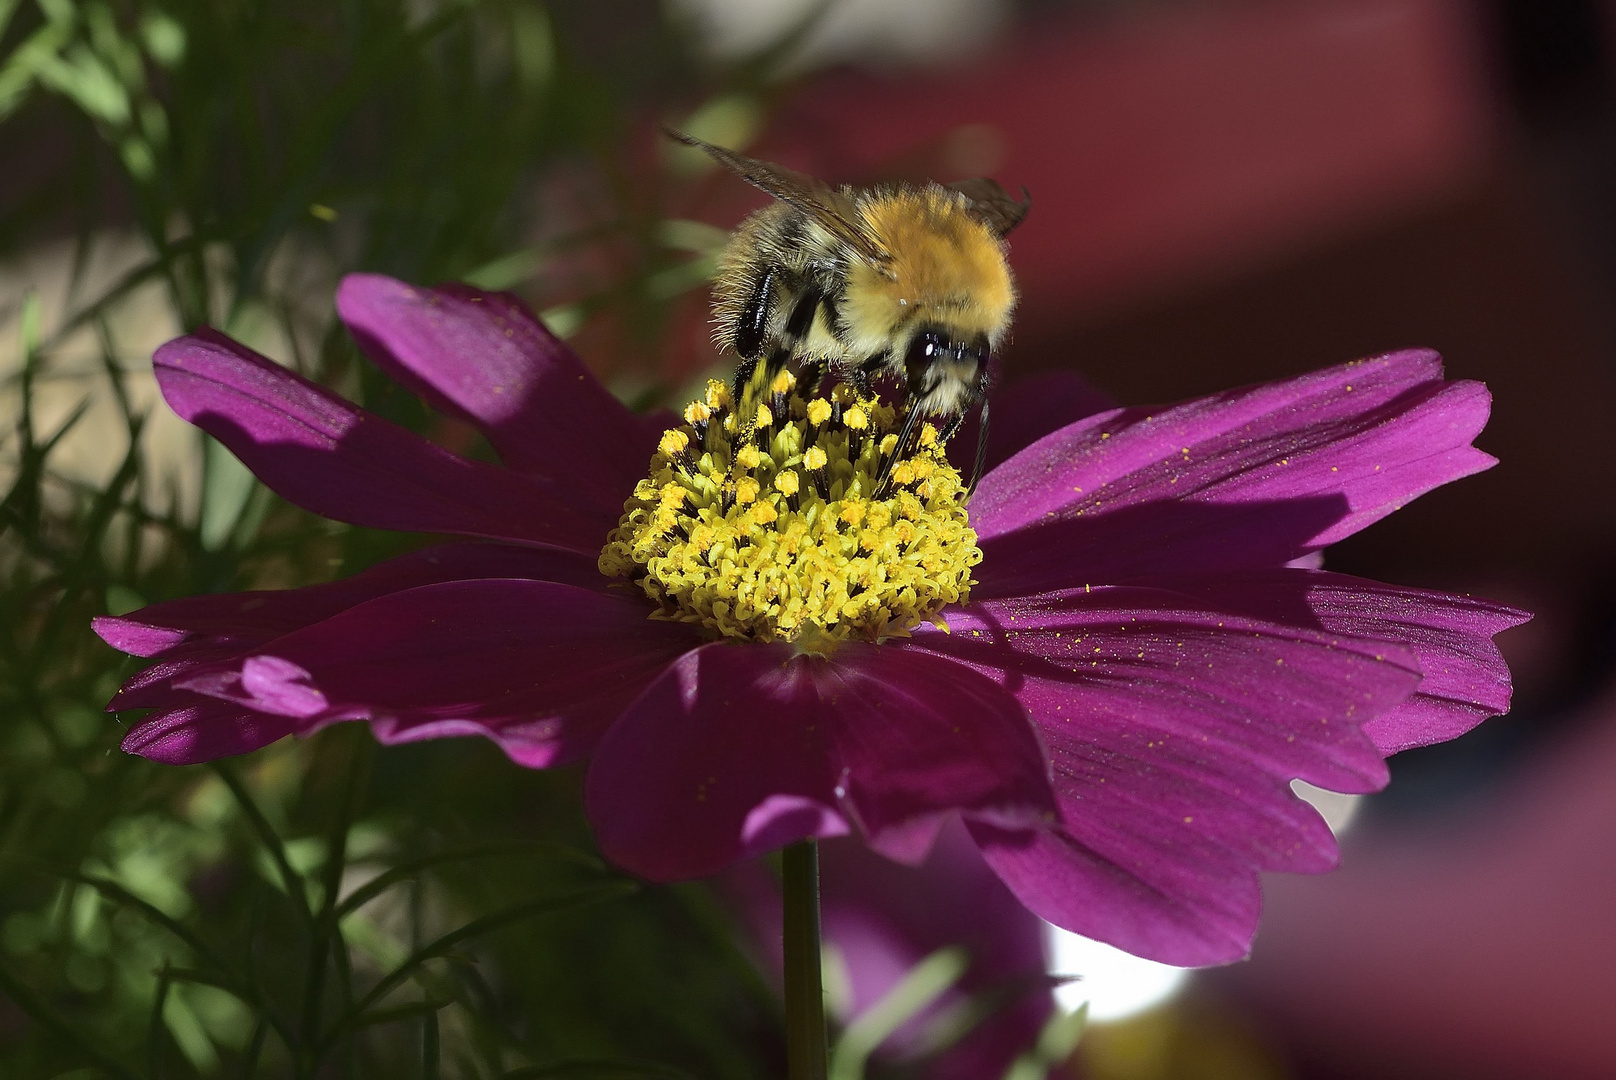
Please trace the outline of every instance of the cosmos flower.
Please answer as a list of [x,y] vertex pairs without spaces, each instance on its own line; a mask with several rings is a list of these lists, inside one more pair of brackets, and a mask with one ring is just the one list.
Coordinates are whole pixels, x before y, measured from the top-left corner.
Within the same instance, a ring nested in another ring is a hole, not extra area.
[[857,833],[880,854],[917,863],[945,822],[960,816],[991,867],[1029,909],[1063,927],[1169,964],[1211,964],[1244,956],[1256,929],[1260,871],[1323,872],[1338,860],[1330,830],[1288,787],[1293,777],[1340,792],[1370,792],[1387,782],[1386,754],[1451,738],[1507,707],[1510,679],[1490,637],[1526,616],[1482,601],[1344,577],[1301,564],[1428,490],[1494,463],[1471,445],[1490,408],[1481,384],[1445,381],[1434,353],[1405,351],[1165,408],[1091,410],[1090,396],[1057,376],[996,397],[995,427],[1016,436],[970,498],[926,431],[913,449],[894,446],[892,409],[845,391],[805,400],[785,379],[737,402],[717,383],[677,420],[631,414],[513,298],[457,287],[424,290],[376,276],[350,276],[338,291],[337,309],[367,356],[439,411],[478,426],[504,465],[463,459],[352,405],[210,329],[168,343],[153,358],[160,387],[174,411],[222,441],[272,490],[310,511],[360,526],[473,538],[419,550],[342,581],[290,591],[189,597],[95,623],[104,641],[155,663],[129,681],[108,708],[153,708],[127,732],[126,750],[176,764],[236,754],[343,720],[366,720],[385,744],[473,733],[494,739],[518,764],[541,768],[587,757],[586,809],[608,858],[653,881],[698,877],[801,838]]

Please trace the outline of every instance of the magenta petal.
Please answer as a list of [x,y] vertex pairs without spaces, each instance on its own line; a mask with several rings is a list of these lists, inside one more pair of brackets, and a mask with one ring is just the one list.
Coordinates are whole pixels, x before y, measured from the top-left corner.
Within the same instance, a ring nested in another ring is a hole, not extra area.
[[998,685],[966,667],[934,655],[883,645],[852,644],[841,647],[829,662],[814,665],[822,701],[831,717],[833,753],[839,765],[844,808],[861,827],[872,847],[901,862],[917,863],[924,858],[939,828],[958,810],[971,819],[1010,825],[1040,824],[1055,819],[1047,759],[1021,705]]
[[254,751],[294,732],[296,724],[289,718],[258,713],[233,703],[191,693],[170,691],[168,706],[145,717],[130,728],[122,743],[123,751],[166,764],[178,765],[195,764]]
[[596,551],[615,520],[580,505],[577,488],[548,485],[503,469],[459,457],[341,399],[213,330],[205,329],[163,345],[154,356],[154,368],[162,393],[176,413],[219,439],[271,489],[304,508],[333,519],[374,528],[480,536]]
[[868,645],[845,645],[829,660],[794,655],[789,646],[711,644],[686,656],[668,670],[601,740],[589,773],[585,797],[602,851],[614,862],[656,881],[708,875],[739,859],[805,837],[843,832],[848,818],[860,825],[872,846],[902,860],[920,859],[946,818],[955,813],[1008,824],[1040,822],[1054,813],[1041,747],[1015,700],[980,676],[941,658]]
[[1511,693],[1510,672],[1492,637],[1531,618],[1527,612],[1475,598],[1394,586],[1333,573],[1283,568],[1169,582],[1168,587],[1207,599],[1223,609],[1292,625],[1317,627],[1334,634],[1399,642],[1415,654],[1424,676],[1416,694],[1365,723],[1363,728],[1384,755],[1457,737],[1485,719],[1508,711]]
[[1186,775],[1229,770],[1232,780],[1259,775],[1304,780],[1339,791],[1376,791],[1388,776],[1381,754],[1360,729],[1367,721],[1403,701],[1421,681],[1417,658],[1398,646],[1242,617],[1192,597],[1140,587],[1108,587],[1049,594],[1011,601],[984,601],[949,610],[950,633],[921,631],[897,650],[928,650],[968,664],[1013,692],[1043,733],[1053,756],[1061,745],[1106,747],[1096,761],[1107,768],[1136,760],[1138,775],[1158,780],[1181,758]]
[[[1160,838],[1130,836],[1121,829],[1104,829],[1104,850],[1096,850],[1065,830],[1008,831],[974,823],[969,828],[988,864],[1030,910],[1052,923],[1142,957],[1184,967],[1228,963],[1248,955],[1262,906],[1258,873],[1218,853],[1198,850],[1187,836],[1163,851],[1155,846]],[[1134,872],[1124,861],[1131,856],[1147,861],[1149,872]]]
[[528,577],[591,588],[605,588],[593,557],[560,549],[461,541],[418,550],[377,565],[347,579],[297,589],[197,595],[145,607],[126,616],[103,616],[92,621],[93,629],[110,645],[135,656],[159,657],[159,661],[130,678],[107,705],[109,711],[146,707],[169,708],[175,699],[190,700],[192,693],[173,689],[203,664],[222,661],[297,629],[319,622],[351,607],[386,594],[437,582],[478,578]]
[[1282,565],[1361,529],[1433,487],[1491,466],[1493,459],[1469,445],[1487,418],[1490,398],[1480,383],[1444,383],[1436,354],[1410,350],[1163,409],[1128,409],[1099,414],[1040,439],[986,476],[971,505],[972,519],[985,553],[978,596],[1007,596],[1102,581],[1113,583],[1165,572],[1186,573]]
[[303,732],[336,720],[369,719],[383,743],[446,735],[479,734],[493,739],[521,764],[543,767],[586,751],[601,731],[664,667],[696,641],[682,625],[647,619],[644,604],[562,584],[521,579],[483,579],[449,582],[388,594],[266,643],[249,654],[194,669],[180,685],[259,711],[296,718]]
[[196,595],[151,605],[124,616],[101,616],[92,621],[93,629],[110,646],[142,658],[166,655],[185,642],[240,643],[242,647],[259,644],[388,593],[451,580],[524,577],[590,588],[603,588],[608,584],[596,567],[596,556],[558,549],[471,542],[443,544],[408,553],[341,580],[295,589]]
[[216,638],[182,642],[168,649],[158,661],[130,677],[108,703],[106,711],[116,711],[134,708],[165,707],[170,704],[175,682],[184,679],[203,665],[227,660],[264,639],[265,635],[254,635],[240,639]]
[[651,880],[668,881],[711,874],[735,861],[806,837],[843,834],[848,828],[837,813],[836,778],[810,667],[787,646],[713,643],[686,654],[666,670],[602,737],[591,760],[585,787],[586,808],[601,851],[613,862]]
[[578,358],[513,296],[454,285],[424,290],[378,274],[351,274],[343,279],[336,298],[338,312],[367,356],[441,412],[468,420],[485,433],[508,467],[576,486],[577,496],[616,521],[624,498],[641,476],[655,447],[659,430],[629,411],[604,389]]
[[[1396,647],[1219,613],[1193,598],[1151,589],[1115,587],[972,605],[950,612],[951,633],[918,633],[909,648],[933,650],[969,664],[1012,690],[1041,730],[1052,762],[1063,825],[1043,836],[995,836],[989,858],[1035,912],[1064,927],[1172,963],[1210,963],[1241,954],[1255,925],[1258,870],[1315,872],[1333,867],[1337,855],[1328,828],[1288,787],[1294,777],[1346,792],[1375,790],[1386,782],[1385,762],[1362,726],[1406,698],[1419,681],[1416,657]],[[1047,879],[1037,876],[1037,863],[1051,860]],[[1135,895],[1155,899],[1129,907]]]

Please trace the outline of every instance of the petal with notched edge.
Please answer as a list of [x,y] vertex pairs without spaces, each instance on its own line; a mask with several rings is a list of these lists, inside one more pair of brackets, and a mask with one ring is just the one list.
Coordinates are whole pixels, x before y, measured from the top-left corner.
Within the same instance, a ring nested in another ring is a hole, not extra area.
[[287,718],[256,712],[234,703],[183,691],[169,691],[166,705],[132,725],[121,744],[121,750],[161,763],[175,765],[196,764],[255,751],[295,732],[296,724]]
[[1165,581],[1164,586],[1212,601],[1221,609],[1271,621],[1318,629],[1361,639],[1396,642],[1415,653],[1424,676],[1416,693],[1363,725],[1383,755],[1460,736],[1487,717],[1508,712],[1511,693],[1510,672],[1492,637],[1531,618],[1527,612],[1480,599],[1402,587],[1316,570],[1278,569]]
[[1012,825],[1048,820],[1053,811],[1047,768],[1038,740],[1014,699],[981,676],[939,657],[896,653],[883,646],[844,643],[830,659],[794,655],[791,646],[718,644],[689,653],[662,675],[603,738],[590,769],[585,797],[602,851],[612,860],[655,881],[695,877],[803,837],[839,834],[855,823],[878,851],[906,862],[921,859],[944,821],[955,814]]
[[1334,839],[1316,813],[1289,790],[1294,777],[1344,792],[1377,790],[1386,780],[1384,760],[1362,727],[1406,698],[1419,683],[1417,659],[1395,646],[1243,618],[1194,598],[1152,589],[1115,587],[964,606],[950,614],[951,633],[919,632],[907,647],[942,653],[971,666],[1011,690],[1039,727],[1052,762],[1062,825],[1039,836],[980,830],[986,855],[1028,905],[1051,922],[1151,958],[1181,964],[1222,962],[1242,954],[1255,927],[1257,874],[1264,869],[1315,873],[1335,865]]
[[1444,382],[1436,355],[1410,350],[1160,409],[1124,409],[1098,414],[1041,438],[985,477],[970,506],[984,555],[975,596],[1005,597],[1088,584],[1128,582],[1166,573],[1193,573],[1280,566],[1350,535],[1436,486],[1489,467],[1495,461],[1470,444],[1487,419],[1490,398],[1480,383]]
[[371,720],[381,742],[399,742],[447,734],[479,734],[493,739],[518,763],[541,768],[586,752],[605,727],[671,662],[699,641],[683,625],[647,619],[644,604],[601,592],[529,579],[482,579],[429,585],[381,596],[220,663],[197,665],[177,686],[261,711],[292,717],[304,733],[338,720]]
[[353,405],[212,330],[206,328],[166,344],[154,355],[154,370],[163,395],[176,413],[220,440],[272,490],[308,510],[341,521],[373,528],[471,535],[596,552],[614,521],[579,509],[576,492],[458,456]]
[[629,411],[598,382],[578,357],[513,296],[460,285],[420,288],[376,274],[351,274],[343,279],[336,298],[338,313],[367,357],[438,410],[477,425],[511,469],[545,478],[613,524],[654,451],[661,426]]

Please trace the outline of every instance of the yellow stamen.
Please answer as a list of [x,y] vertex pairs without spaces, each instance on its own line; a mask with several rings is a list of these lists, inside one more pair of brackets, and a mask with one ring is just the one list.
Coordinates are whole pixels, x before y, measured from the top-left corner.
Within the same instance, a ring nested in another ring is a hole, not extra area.
[[[850,637],[873,641],[907,633],[922,622],[939,620],[942,607],[966,600],[981,553],[966,516],[964,482],[946,460],[935,427],[923,426],[917,448],[881,479],[896,447],[897,411],[840,384],[825,398],[802,399],[791,377],[754,378],[736,405],[724,384],[714,381],[685,414],[690,426],[665,432],[644,481],[637,484],[598,561],[603,574],[633,582],[655,603],[654,617],[690,622],[714,638],[793,642],[799,651],[825,653]],[[784,395],[787,407],[772,412],[760,397]]]

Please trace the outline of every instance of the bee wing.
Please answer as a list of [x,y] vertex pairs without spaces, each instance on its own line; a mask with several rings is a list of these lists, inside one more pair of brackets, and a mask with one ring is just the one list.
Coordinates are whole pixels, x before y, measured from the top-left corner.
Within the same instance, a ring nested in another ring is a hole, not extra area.
[[948,189],[963,194],[970,204],[971,213],[1001,237],[1007,235],[1023,220],[1031,206],[1030,194],[1023,188],[1021,201],[1014,200],[994,179],[977,178],[946,185]]
[[775,164],[751,158],[712,144],[668,127],[667,133],[676,140],[701,150],[746,181],[807,214],[862,257],[879,267],[891,262],[892,255],[861,223],[856,201],[849,195],[838,191],[822,180]]

